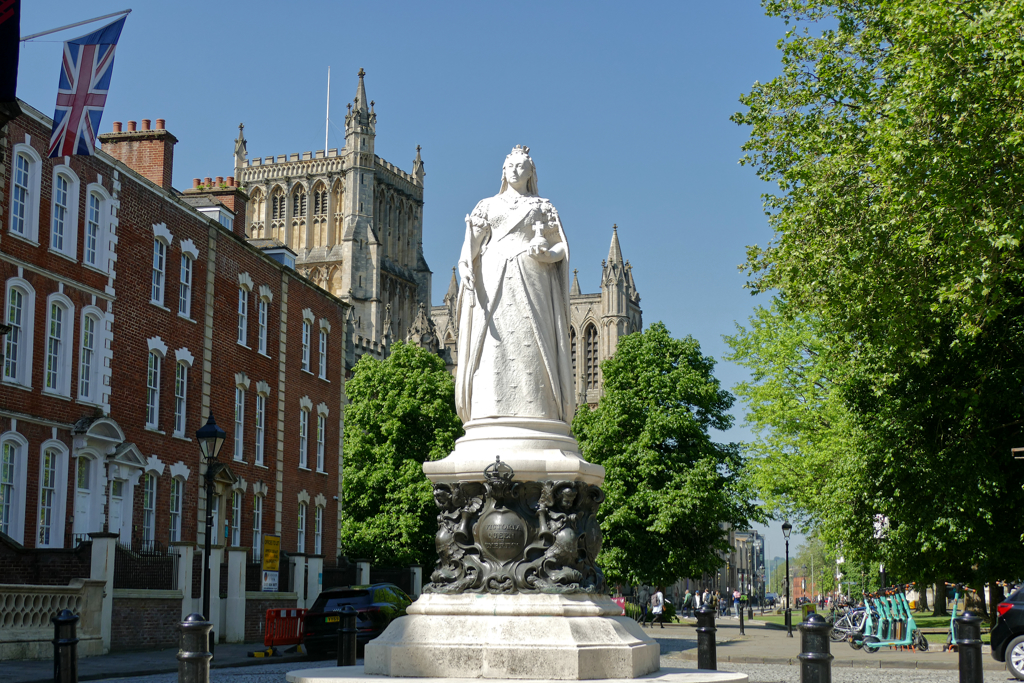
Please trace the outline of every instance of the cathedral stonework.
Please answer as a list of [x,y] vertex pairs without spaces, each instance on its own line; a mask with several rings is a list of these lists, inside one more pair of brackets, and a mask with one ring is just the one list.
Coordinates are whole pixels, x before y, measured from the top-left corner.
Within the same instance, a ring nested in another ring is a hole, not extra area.
[[356,96],[345,117],[345,147],[249,160],[241,126],[235,145],[235,178],[249,197],[246,219],[246,236],[263,244],[278,242],[294,252],[296,270],[324,289],[351,304],[346,334],[346,363],[349,367],[363,354],[384,358],[392,341],[424,334],[422,320],[416,321],[421,307],[430,305],[431,272],[424,259],[422,247],[424,168],[418,147],[411,174],[375,155],[376,115],[373,102],[366,99],[364,72],[360,70]]
[[[578,281],[578,273],[574,269],[570,297],[570,343],[577,404],[596,405],[603,392],[600,363],[614,355],[620,337],[642,330],[642,310],[630,263],[623,259],[616,226],[614,226],[608,258],[602,262],[602,275],[600,292],[583,294]],[[454,371],[459,330],[459,322],[456,310],[459,288],[454,268],[452,278],[442,304],[430,309],[438,341],[450,370]]]

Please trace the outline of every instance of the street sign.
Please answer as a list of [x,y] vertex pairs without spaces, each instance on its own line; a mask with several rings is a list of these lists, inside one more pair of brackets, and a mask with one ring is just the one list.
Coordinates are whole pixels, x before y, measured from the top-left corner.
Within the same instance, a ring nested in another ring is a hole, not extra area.
[[262,568],[263,572],[270,571],[276,572],[279,571],[280,552],[281,542],[280,536],[275,535],[263,534]]

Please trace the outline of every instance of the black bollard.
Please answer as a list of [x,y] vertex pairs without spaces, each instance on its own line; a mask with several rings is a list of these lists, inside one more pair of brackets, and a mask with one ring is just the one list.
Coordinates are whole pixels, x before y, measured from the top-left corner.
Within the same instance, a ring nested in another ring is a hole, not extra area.
[[959,683],[983,683],[982,646],[980,624],[982,619],[969,611],[954,619],[957,625],[957,638],[956,643],[959,653]]
[[343,605],[338,635],[337,666],[355,666],[356,662],[357,638],[356,619],[357,613],[353,605]]
[[739,635],[745,635],[744,626],[744,609],[742,603],[738,603],[737,609],[739,621]]
[[178,672],[178,683],[209,683],[210,662],[212,655],[208,650],[210,642],[210,634],[213,625],[200,614],[192,613],[178,626],[181,633],[180,649],[176,656],[179,661]]
[[801,683],[831,683],[831,663],[834,657],[830,653],[829,633],[832,628],[823,617],[816,613],[811,613],[804,622],[798,625],[801,635],[801,652],[798,656],[800,667]]
[[698,655],[698,669],[707,670],[717,670],[717,660],[715,634],[717,630],[715,626],[715,611],[703,606],[696,613],[697,625]]
[[65,608],[58,614],[50,618],[55,628],[54,643],[54,683],[78,683],[77,648],[78,640],[76,632],[77,622],[81,618]]

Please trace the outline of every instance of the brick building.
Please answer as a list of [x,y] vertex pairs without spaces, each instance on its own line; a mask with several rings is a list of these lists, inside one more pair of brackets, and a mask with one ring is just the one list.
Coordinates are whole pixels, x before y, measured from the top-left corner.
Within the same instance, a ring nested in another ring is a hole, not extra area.
[[51,119],[22,102],[22,114],[0,128],[0,283],[3,297],[3,361],[0,376],[0,534],[9,547],[71,549],[104,531],[123,548],[155,553],[172,546],[181,558],[177,572],[183,614],[199,604],[197,550],[204,542],[205,511],[204,472],[194,434],[211,412],[226,433],[215,497],[215,571],[227,557],[259,559],[261,534],[280,534],[283,548],[313,575],[325,556],[334,565],[338,539],[346,304],[296,273],[291,251],[247,242],[244,231],[247,195],[229,178],[216,178],[179,193],[170,186],[175,140],[160,121],[129,122],[100,137],[104,148],[93,157],[46,158]]

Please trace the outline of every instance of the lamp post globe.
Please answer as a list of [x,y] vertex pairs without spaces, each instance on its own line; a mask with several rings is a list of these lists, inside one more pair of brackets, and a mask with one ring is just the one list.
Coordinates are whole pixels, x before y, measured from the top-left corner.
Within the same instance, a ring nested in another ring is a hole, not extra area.
[[792,529],[792,525],[787,521],[782,524],[782,529],[785,539],[786,583],[786,602],[785,619],[787,630],[787,637],[793,637],[792,630],[792,615],[791,610],[790,587],[789,550],[789,540]]
[[[201,455],[207,466],[204,479],[206,488],[206,522],[205,527],[203,613],[205,619],[212,621],[210,610],[211,596],[211,543],[213,520],[214,479],[218,470],[217,459],[226,437],[225,431],[219,427],[211,413],[206,424],[196,431],[196,439],[199,445]],[[213,653],[215,638],[215,631],[211,628],[209,651]]]

